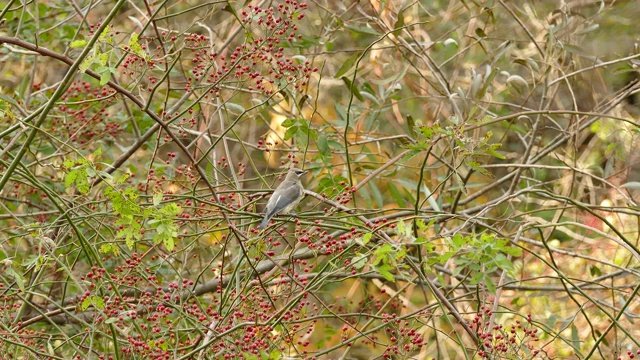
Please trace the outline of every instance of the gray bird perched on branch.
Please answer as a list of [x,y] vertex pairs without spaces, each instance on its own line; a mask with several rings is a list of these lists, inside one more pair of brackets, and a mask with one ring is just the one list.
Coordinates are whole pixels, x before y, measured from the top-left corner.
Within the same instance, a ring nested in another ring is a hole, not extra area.
[[257,228],[260,229],[264,229],[267,225],[270,219],[277,214],[286,214],[292,211],[304,196],[304,190],[301,183],[301,177],[307,173],[307,171],[293,168],[288,171],[288,172],[284,180],[275,190],[268,201],[266,207],[264,219]]

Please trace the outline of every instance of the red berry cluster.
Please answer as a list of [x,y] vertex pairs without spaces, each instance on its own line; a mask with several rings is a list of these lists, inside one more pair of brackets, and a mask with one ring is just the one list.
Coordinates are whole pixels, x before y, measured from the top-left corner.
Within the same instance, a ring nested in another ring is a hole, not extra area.
[[62,139],[68,140],[83,149],[93,142],[100,139],[117,139],[123,129],[120,121],[109,113],[108,109],[114,99],[115,90],[105,87],[96,87],[85,81],[75,81],[60,98],[61,103],[57,109],[63,114],[56,116],[52,116],[48,131]]
[[516,356],[525,354],[524,348],[527,349],[526,353],[535,357],[540,353],[540,349],[536,348],[532,343],[539,342],[537,335],[538,329],[532,326],[532,321],[531,314],[528,314],[525,321],[516,320],[515,325],[511,325],[508,330],[501,324],[495,324],[492,326],[489,320],[493,314],[492,310],[489,307],[482,305],[472,321],[472,327],[476,332],[481,343],[478,351],[478,355],[484,358],[491,358],[495,356],[501,357],[507,355]]
[[303,38],[296,23],[305,18],[301,11],[306,10],[307,4],[294,1],[286,0],[284,4],[280,4],[275,8],[271,7],[266,9],[250,5],[248,10],[242,11],[244,25],[253,31],[247,34],[247,43],[237,47],[229,58],[234,64],[233,70],[236,78],[244,77],[251,80],[247,89],[261,91],[268,95],[275,91],[274,84],[280,87],[286,84],[292,84],[296,89],[307,85],[311,73],[317,72],[319,68],[313,68],[309,60],[301,61],[285,55],[285,46],[290,47]]

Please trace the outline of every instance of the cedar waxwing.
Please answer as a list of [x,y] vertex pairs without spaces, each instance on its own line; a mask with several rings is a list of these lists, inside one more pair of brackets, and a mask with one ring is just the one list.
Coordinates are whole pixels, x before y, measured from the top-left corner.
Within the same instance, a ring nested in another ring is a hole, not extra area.
[[265,211],[265,216],[262,222],[257,228],[262,229],[266,227],[270,219],[277,214],[286,214],[293,210],[297,204],[301,201],[304,196],[304,190],[301,183],[301,177],[307,173],[307,171],[294,168],[291,168],[287,174],[283,182],[278,186],[269,199]]

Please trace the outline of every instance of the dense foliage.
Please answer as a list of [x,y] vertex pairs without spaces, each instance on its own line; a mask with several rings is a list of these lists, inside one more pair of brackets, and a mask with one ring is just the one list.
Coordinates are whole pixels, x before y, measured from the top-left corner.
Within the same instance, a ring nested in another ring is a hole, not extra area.
[[[491,359],[630,358],[640,356],[639,309],[640,261],[637,95],[639,9],[635,1],[309,1],[37,1],[2,0],[0,8],[0,358],[87,359],[373,359],[487,358]],[[294,214],[276,216],[265,230],[257,230],[267,198],[290,166],[306,169],[306,196]]]

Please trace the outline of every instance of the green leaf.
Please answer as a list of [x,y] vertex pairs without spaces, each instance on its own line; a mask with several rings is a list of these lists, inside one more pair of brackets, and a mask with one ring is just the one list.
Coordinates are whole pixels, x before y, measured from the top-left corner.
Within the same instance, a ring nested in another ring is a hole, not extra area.
[[99,64],[103,66],[106,66],[108,61],[109,55],[106,53],[100,53],[98,54],[97,54],[96,58]]
[[160,213],[164,215],[170,216],[172,217],[177,215],[181,213],[182,209],[181,208],[178,204],[174,203],[171,203],[160,209]]
[[341,78],[346,85],[351,94],[352,94],[361,101],[364,102],[364,98],[360,93],[356,86],[352,83],[350,79],[346,77]]
[[157,207],[158,206],[159,206],[163,198],[163,193],[159,191],[155,193],[154,192],[153,199],[153,205]]
[[409,114],[408,113],[405,117],[410,135],[415,138],[417,136],[416,127],[416,122],[414,118]]
[[[596,334],[596,337],[600,338],[602,336],[602,332],[597,329],[594,329]],[[609,346],[609,343],[606,337],[604,337],[603,340],[603,344],[607,346]]]
[[22,275],[18,274],[13,267],[8,267],[5,271],[6,274],[12,276],[18,286],[19,289],[23,292],[25,291],[24,282]]
[[443,264],[450,260],[455,254],[455,252],[451,251],[447,251],[438,256],[435,260],[436,260],[435,263],[442,264]]
[[367,256],[363,254],[359,254],[357,255],[351,259],[350,265],[357,269],[362,269],[367,263]]
[[168,251],[173,251],[178,234],[178,226],[173,218],[183,210],[175,203],[170,203],[157,211],[152,215],[154,218],[148,222],[149,226],[155,229],[155,234],[153,240],[155,244],[163,243],[165,247]]
[[[487,288],[488,291],[492,293],[495,293],[497,289],[495,285],[489,276],[483,276],[484,280],[484,283]],[[479,273],[482,274],[484,273]]]
[[343,151],[344,149],[344,144],[340,142],[333,140],[328,140],[328,143],[330,147],[336,149],[336,151]]
[[75,181],[76,185],[76,187],[80,193],[85,194],[87,194],[90,190],[90,185],[88,179],[87,172],[85,168],[80,168],[79,171]]
[[447,39],[442,42],[442,43],[444,46],[448,46],[452,44],[457,48],[459,47],[459,45],[457,41],[455,39],[451,38],[447,38]]
[[70,45],[71,48],[78,48],[86,46],[87,42],[86,40],[74,40]]
[[71,184],[73,184],[78,176],[78,172],[80,172],[76,169],[72,170],[65,176],[65,181],[64,183],[66,188],[70,187]]
[[470,263],[468,259],[464,258],[460,258],[462,259],[456,259],[455,263],[459,265],[465,265],[470,269],[476,272],[478,272],[473,276],[475,277],[483,275],[481,274],[483,273],[479,272],[482,268],[483,267],[479,264],[475,263]]
[[454,246],[457,248],[461,248],[466,242],[466,240],[461,234],[457,233],[453,236],[452,242],[453,241]]
[[521,257],[523,252],[521,248],[513,246],[507,246],[500,250],[504,253],[515,257]]
[[419,127],[420,134],[428,139],[433,139],[434,133],[437,133],[439,129],[436,127],[426,126],[423,126]]
[[371,239],[373,234],[371,232],[367,232],[369,233],[364,234],[362,238],[362,241],[364,245],[368,244],[370,240]]
[[83,312],[87,310],[89,306],[93,305],[96,309],[101,310],[105,308],[104,300],[100,297],[94,295],[86,298],[85,298],[81,304],[81,308]]
[[317,146],[319,151],[323,156],[327,156],[327,157],[331,155],[329,144],[325,135],[320,134],[317,141]]
[[88,181],[87,170],[84,166],[71,170],[65,177],[65,187],[69,188],[73,184],[75,184],[76,188],[79,192],[83,194],[87,194],[90,189],[90,185]]
[[294,125],[298,122],[298,119],[296,118],[288,118],[284,120],[281,125],[284,127],[288,128]]
[[134,246],[136,241],[140,240],[142,235],[140,234],[141,225],[137,222],[132,219],[125,218],[120,219],[116,224],[123,225],[123,228],[115,235],[119,238],[124,238],[126,244],[131,251]]
[[402,28],[405,26],[404,17],[404,9],[403,9],[398,12],[398,17],[396,22],[394,25],[394,29],[393,33],[396,37],[397,36],[401,33]]
[[225,102],[225,107],[228,111],[232,113],[232,114],[239,115],[245,112],[247,110],[241,105],[236,103],[230,102]]
[[625,188],[635,190],[640,189],[640,182],[636,182],[632,181],[633,182],[628,182],[621,185],[620,184],[620,188]]
[[95,176],[98,176],[104,179],[105,180],[113,180],[113,176],[110,174],[103,171],[98,171],[94,169],[92,169],[95,173],[94,177]]
[[374,29],[369,27],[353,26],[346,26],[346,28],[355,32],[358,33],[369,35],[381,35],[378,31]]
[[139,35],[135,32],[133,32],[130,37],[128,44],[130,50],[139,57],[148,61],[150,57],[149,56],[143,49],[139,42]]
[[512,84],[517,87],[521,87],[526,88],[528,87],[528,82],[522,77],[518,75],[512,75],[508,77],[506,81],[508,84]]
[[284,136],[284,140],[289,140],[298,132],[299,128],[298,126],[292,126],[287,129]]
[[393,257],[391,256],[396,250],[389,244],[385,244],[375,249],[374,253],[375,257],[373,264],[374,266],[381,263],[384,264],[388,264],[393,261]]
[[594,23],[589,26],[583,29],[581,29],[575,32],[575,35],[581,35],[594,31],[598,29],[600,25],[598,23]]
[[480,28],[476,28],[475,30],[475,34],[479,37],[482,38],[486,38],[487,36],[487,35],[484,31],[484,30]]
[[479,284],[482,282],[483,278],[483,274],[478,272],[479,273],[474,273],[469,282],[470,284],[475,285]]
[[435,220],[431,220],[429,224],[430,225],[425,224],[423,220],[418,218],[414,221],[419,230],[424,231],[425,231],[432,226],[432,222]]
[[345,121],[348,117],[346,112],[346,108],[342,105],[336,102],[334,105],[334,109],[335,109],[338,116],[340,120]]
[[398,220],[396,227],[397,225],[397,233],[401,235],[405,235],[406,231],[404,222],[401,219],[399,222]]
[[85,72],[91,65],[93,63],[94,59],[93,55],[88,55],[83,61],[79,67],[79,69],[81,72]]
[[347,59],[334,76],[335,79],[340,78],[351,69],[354,64],[361,57],[361,53],[360,52],[356,52],[351,56]]
[[102,71],[98,71],[98,72],[100,75],[100,80],[99,82],[100,86],[103,86],[107,84],[111,79],[111,75],[112,75],[109,69],[110,68],[104,68],[107,70]]
[[393,269],[392,265],[384,264],[377,268],[377,272],[381,275],[387,280],[395,283],[395,279],[392,273],[389,271]]
[[173,238],[171,237],[167,237],[163,239],[163,243],[168,252],[172,252],[175,246],[175,243]]
[[113,244],[107,243],[103,243],[105,244],[102,244],[99,250],[102,254],[103,253],[107,254],[114,250],[114,248]]
[[486,149],[486,153],[497,158],[502,159],[506,159],[506,157],[500,153],[499,154],[496,150],[501,147],[501,144],[499,143],[494,143],[496,144],[492,144]]
[[112,42],[112,38],[109,35],[110,25],[107,25],[99,37],[99,41],[105,42],[109,44],[113,43]]
[[376,182],[369,182],[367,185],[371,192],[371,197],[375,200],[375,204],[376,202],[378,208],[382,208],[384,206],[385,202],[382,193],[379,188]]
[[387,182],[387,187],[389,191],[391,194],[391,196],[398,206],[402,208],[406,207],[406,203],[403,196],[401,194],[397,187],[392,183],[394,182]]
[[574,323],[571,326],[571,338],[572,346],[576,349],[580,349],[581,342],[578,330]]
[[495,255],[494,260],[495,264],[500,268],[504,270],[511,271],[514,269],[513,263],[503,254],[499,253]]

